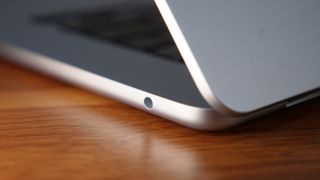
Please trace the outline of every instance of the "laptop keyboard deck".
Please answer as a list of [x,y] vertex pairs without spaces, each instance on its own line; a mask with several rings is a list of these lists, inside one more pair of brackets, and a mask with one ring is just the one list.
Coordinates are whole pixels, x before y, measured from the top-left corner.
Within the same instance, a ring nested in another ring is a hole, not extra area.
[[51,23],[58,25],[63,29],[89,36],[94,38],[141,51],[154,55],[161,56],[165,59],[180,63],[183,63],[182,58],[165,24],[156,6],[151,4],[131,3],[129,4],[121,4],[95,9],[79,10],[61,13],[37,16],[36,17],[37,22],[44,23],[44,24]]

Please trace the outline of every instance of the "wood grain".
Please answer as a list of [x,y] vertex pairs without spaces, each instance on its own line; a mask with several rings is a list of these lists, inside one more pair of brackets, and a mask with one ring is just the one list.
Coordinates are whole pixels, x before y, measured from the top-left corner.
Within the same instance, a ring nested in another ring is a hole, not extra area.
[[49,78],[17,66],[6,63],[1,58],[0,63],[0,180],[13,179],[320,179],[320,103],[319,99],[281,111],[272,114],[229,130],[221,132],[201,132],[182,127],[166,120],[132,108],[105,97],[100,96]]

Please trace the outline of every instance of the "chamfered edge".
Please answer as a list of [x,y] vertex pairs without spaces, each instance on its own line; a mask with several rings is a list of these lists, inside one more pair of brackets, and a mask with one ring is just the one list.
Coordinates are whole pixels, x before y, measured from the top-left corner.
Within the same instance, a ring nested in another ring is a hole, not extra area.
[[210,106],[221,113],[232,116],[243,116],[253,112],[254,111],[244,112],[237,111],[227,106],[220,101],[218,97],[214,94],[214,90],[209,86],[208,82],[203,74],[199,65],[187,41],[183,34],[182,30],[181,30],[179,25],[176,20],[174,15],[171,10],[166,0],[154,0],[168,28],[186,65],[198,89],[203,97],[207,102]]

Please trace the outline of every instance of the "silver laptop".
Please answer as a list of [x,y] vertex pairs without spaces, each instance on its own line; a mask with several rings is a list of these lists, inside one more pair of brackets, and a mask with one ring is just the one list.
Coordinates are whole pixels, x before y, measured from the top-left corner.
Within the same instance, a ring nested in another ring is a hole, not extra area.
[[320,95],[320,0],[202,0],[144,0],[30,0],[23,2],[19,0],[1,0],[0,5],[0,51],[2,56],[7,56],[9,60],[98,93],[114,98],[120,101],[188,127],[204,130],[221,130],[279,109],[289,107],[316,97]]

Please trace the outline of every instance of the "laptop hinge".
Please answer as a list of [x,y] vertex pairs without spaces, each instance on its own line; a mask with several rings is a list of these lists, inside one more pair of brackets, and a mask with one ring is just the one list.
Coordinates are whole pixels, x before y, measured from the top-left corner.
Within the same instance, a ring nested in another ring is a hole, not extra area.
[[318,90],[307,94],[301,95],[292,99],[291,101],[290,99],[286,105],[286,107],[290,107],[304,102],[312,99],[318,97],[320,97],[320,90]]

